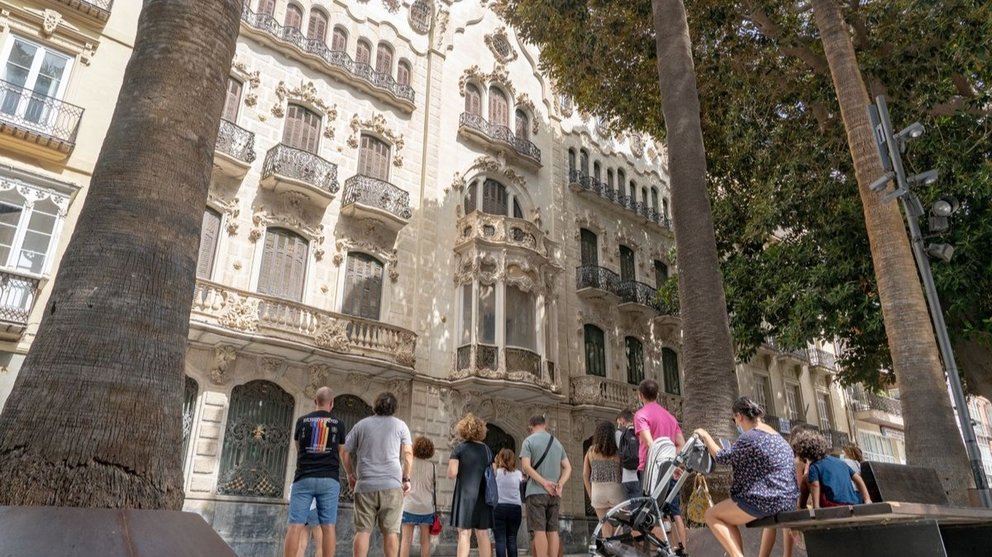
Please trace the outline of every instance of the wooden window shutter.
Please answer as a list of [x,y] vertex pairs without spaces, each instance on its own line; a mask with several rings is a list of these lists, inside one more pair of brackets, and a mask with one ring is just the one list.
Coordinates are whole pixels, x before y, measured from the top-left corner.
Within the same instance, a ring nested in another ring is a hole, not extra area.
[[286,121],[284,130],[283,143],[291,147],[313,153],[317,152],[321,119],[319,115],[303,107],[290,104],[286,113]]
[[490,88],[490,107],[489,122],[494,125],[508,127],[508,103],[505,95],[498,88]]
[[631,281],[635,280],[635,258],[633,250],[626,246],[621,245],[619,249],[621,274],[621,280],[626,281]]
[[270,16],[272,16],[274,12],[275,4],[275,0],[260,0],[258,6],[258,13]]
[[326,40],[326,33],[328,20],[326,15],[321,11],[317,9],[311,9],[308,25],[307,36],[309,40],[317,40],[323,42]]
[[347,36],[344,30],[340,28],[335,28],[333,31],[332,43],[331,47],[333,51],[342,51],[342,52],[347,50]]
[[586,367],[586,374],[605,377],[606,373],[605,354],[605,340],[603,331],[596,326],[588,324],[584,326],[584,340]]
[[236,123],[241,98],[242,88],[242,83],[235,79],[229,77],[225,102],[222,118],[232,123]]
[[376,72],[382,74],[391,75],[392,63],[392,50],[385,44],[379,44],[377,48],[376,67]]
[[644,372],[643,349],[642,344],[637,338],[631,337],[626,337],[625,341],[627,357],[627,374],[628,384],[637,385],[644,379]]
[[359,64],[369,65],[371,60],[371,45],[367,41],[361,40],[358,43],[356,53],[356,63]]
[[474,86],[467,86],[466,99],[466,112],[475,115],[481,115],[481,95],[478,89]]
[[275,228],[269,228],[266,233],[258,286],[259,293],[272,295],[296,301],[302,301],[308,249],[308,242],[298,235],[288,230]]
[[284,26],[291,28],[300,29],[302,26],[303,13],[301,8],[294,4],[289,4],[287,8]]
[[348,253],[346,272],[345,294],[342,309],[343,313],[375,320],[379,320],[382,294],[382,282],[383,266],[376,258],[363,253]]
[[405,62],[400,62],[397,67],[397,84],[406,86],[410,84],[410,78],[411,70],[409,64]]
[[196,277],[210,280],[211,277],[215,259],[220,230],[221,220],[221,215],[212,209],[208,208],[204,212],[202,224],[200,245],[199,250]]
[[382,141],[372,136],[366,135],[361,136],[358,170],[359,168],[359,174],[382,180],[388,180],[389,145]]
[[583,266],[598,266],[598,239],[595,233],[587,229],[580,229],[580,240],[581,262]]
[[528,139],[528,128],[529,124],[527,114],[521,110],[517,110],[515,114],[515,120],[516,128],[515,133],[516,137],[523,139]]
[[483,185],[483,212],[490,214],[506,216],[508,208],[507,192],[505,186],[498,182],[487,179]]

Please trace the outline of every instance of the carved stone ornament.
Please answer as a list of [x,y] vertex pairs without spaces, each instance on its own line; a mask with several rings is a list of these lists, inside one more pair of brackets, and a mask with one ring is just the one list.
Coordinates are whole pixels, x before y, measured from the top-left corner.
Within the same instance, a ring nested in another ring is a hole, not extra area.
[[314,341],[317,346],[336,352],[347,353],[350,349],[350,341],[347,335],[347,323],[337,319],[321,316],[319,320],[318,326],[314,334]]
[[230,379],[231,364],[236,360],[237,354],[234,347],[225,345],[220,345],[215,348],[213,365],[210,371],[210,378],[213,383],[217,385],[222,385],[228,382]]
[[481,156],[475,159],[472,165],[463,173],[456,172],[453,177],[451,188],[459,192],[463,190],[467,184],[466,177],[472,175],[483,172],[493,175],[500,176],[506,179],[512,184],[522,189],[526,188],[526,179],[515,171],[512,167],[506,164],[505,155],[501,152],[494,157],[489,155]]
[[322,386],[326,386],[328,377],[330,373],[330,367],[325,364],[311,364],[308,368],[307,374],[308,376],[308,382],[304,389],[304,393],[311,398],[315,398],[317,390]]
[[259,88],[261,80],[259,70],[251,70],[247,63],[241,60],[236,57],[232,64],[231,73],[248,87],[242,101],[246,106],[253,107],[257,104],[258,96],[255,91]]
[[439,49],[443,48],[450,17],[450,11],[442,5],[438,10],[436,15],[434,48]]
[[54,33],[59,25],[62,21],[62,14],[55,10],[51,9],[46,9],[43,11],[42,30],[42,34],[46,37],[51,37]]
[[279,357],[265,356],[258,356],[257,363],[258,371],[265,376],[274,377],[282,377],[287,369],[286,361]]
[[518,107],[523,108],[529,111],[531,115],[532,125],[532,134],[536,136],[538,134],[540,127],[540,122],[539,113],[535,105],[526,93],[522,93],[517,96],[516,101]]
[[222,198],[212,191],[208,193],[207,204],[212,207],[218,210],[226,216],[226,228],[229,235],[234,237],[237,233],[240,226],[236,219],[240,216],[239,199],[236,197],[229,201]]
[[516,51],[512,46],[507,35],[506,28],[501,26],[492,33],[484,36],[485,43],[498,61],[504,64],[517,59],[518,55]]
[[224,291],[224,311],[218,318],[218,322],[221,326],[246,332],[254,332],[258,330],[259,321],[258,314],[258,309],[259,299],[255,298],[244,297]]
[[571,96],[561,93],[555,95],[555,104],[561,117],[571,117],[574,112],[574,102]]
[[416,336],[411,333],[402,333],[399,338],[393,351],[395,361],[401,365],[412,368],[415,366],[416,360],[415,347],[416,349]]
[[303,206],[298,199],[294,200],[293,195],[282,197],[285,204],[289,204],[291,209],[277,212],[269,210],[261,205],[252,217],[253,227],[249,234],[249,241],[256,242],[262,238],[268,226],[283,226],[291,229],[303,235],[310,243],[310,249],[317,261],[322,260],[324,253],[323,245],[325,238],[323,225],[312,226],[307,223],[302,212],[292,209],[292,205]]
[[638,158],[642,157],[644,154],[644,146],[643,139],[641,135],[637,133],[631,133],[628,137],[629,146],[633,155]]
[[32,208],[34,204],[45,200],[49,200],[57,206],[57,216],[60,218],[65,218],[69,204],[69,196],[44,187],[25,183],[14,179],[7,178],[0,176],[0,192],[14,190],[24,199],[23,208]]
[[352,131],[347,140],[348,145],[353,148],[358,148],[360,143],[360,136],[362,132],[370,132],[391,143],[392,147],[393,163],[395,167],[403,167],[403,149],[405,145],[404,135],[401,133],[397,133],[388,126],[386,119],[382,114],[377,113],[370,120],[361,120],[357,114],[353,115],[350,125]]
[[358,394],[364,394],[368,392],[371,387],[372,381],[372,376],[368,374],[358,373],[349,373],[347,376],[347,382],[352,386],[355,393]]
[[408,21],[412,29],[419,34],[426,34],[430,31],[430,27],[434,11],[433,2],[430,0],[416,0],[410,6],[408,12]]
[[320,98],[313,82],[304,80],[297,88],[289,89],[284,82],[280,81],[275,90],[278,100],[273,106],[271,110],[272,115],[278,118],[284,117],[288,102],[296,102],[306,105],[320,113],[325,127],[323,134],[327,139],[333,139],[335,134],[333,125],[337,117],[337,104],[330,105]]
[[397,268],[398,257],[396,249],[384,249],[377,243],[366,240],[357,240],[347,237],[342,237],[337,240],[335,244],[336,250],[332,260],[335,266],[340,266],[344,261],[348,253],[352,251],[359,251],[368,253],[383,262],[391,281],[396,282],[399,276]]
[[474,65],[464,71],[462,76],[459,80],[459,91],[463,98],[466,94],[466,87],[468,83],[473,82],[483,86],[487,89],[494,84],[498,85],[508,93],[511,98],[516,98],[516,93],[515,89],[510,81],[508,73],[506,69],[503,65],[497,63],[491,73],[484,73],[478,65]]

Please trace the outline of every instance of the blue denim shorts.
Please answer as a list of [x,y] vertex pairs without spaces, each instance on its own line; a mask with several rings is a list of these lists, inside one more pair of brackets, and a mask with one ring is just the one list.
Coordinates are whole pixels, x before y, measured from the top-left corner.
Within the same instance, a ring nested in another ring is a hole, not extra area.
[[331,525],[336,524],[340,486],[338,480],[333,478],[321,478],[312,477],[300,479],[292,484],[289,506],[289,524],[308,524],[308,517],[311,505],[316,499],[317,524],[324,525]]
[[402,524],[423,525],[432,525],[434,520],[434,514],[413,514],[403,511],[401,522]]

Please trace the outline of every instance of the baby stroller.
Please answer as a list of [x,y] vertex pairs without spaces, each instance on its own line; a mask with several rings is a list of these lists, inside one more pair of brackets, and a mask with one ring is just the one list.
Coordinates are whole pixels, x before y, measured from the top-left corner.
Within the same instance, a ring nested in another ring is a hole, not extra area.
[[[675,553],[662,526],[662,509],[678,494],[692,472],[708,474],[712,471],[714,464],[703,443],[694,435],[687,440],[681,451],[676,451],[674,443],[666,438],[657,439],[649,449],[642,483],[642,496],[624,502],[610,509],[600,521],[593,533],[589,549],[591,557],[675,557]],[[614,533],[607,538],[603,532],[603,527],[606,523],[613,527]],[[677,468],[684,472],[674,485],[670,485]],[[655,528],[662,538],[655,535]]]

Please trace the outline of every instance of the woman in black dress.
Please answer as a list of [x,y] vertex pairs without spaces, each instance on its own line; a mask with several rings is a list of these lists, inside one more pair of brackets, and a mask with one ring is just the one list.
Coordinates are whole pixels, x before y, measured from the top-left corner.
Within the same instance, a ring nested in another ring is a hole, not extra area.
[[494,525],[493,509],[486,503],[484,471],[492,465],[493,457],[490,450],[483,442],[486,435],[486,423],[472,414],[468,414],[456,424],[456,432],[464,441],[452,451],[448,468],[448,478],[456,479],[451,508],[451,525],[458,530],[457,557],[468,557],[470,551],[471,533],[475,532],[480,557],[491,557],[491,549],[488,532]]

